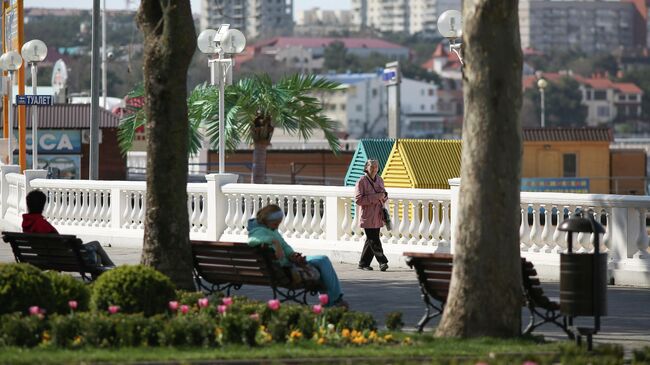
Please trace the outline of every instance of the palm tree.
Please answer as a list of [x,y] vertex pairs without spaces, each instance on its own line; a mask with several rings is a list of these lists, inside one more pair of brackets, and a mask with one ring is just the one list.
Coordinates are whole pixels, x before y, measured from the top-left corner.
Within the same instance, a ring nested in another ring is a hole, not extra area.
[[[274,84],[268,75],[257,75],[243,79],[225,89],[225,126],[226,148],[232,152],[241,141],[254,145],[253,156],[253,183],[264,183],[266,171],[266,154],[275,129],[280,128],[291,134],[297,134],[301,139],[308,140],[315,130],[322,130],[329,145],[334,153],[338,153],[340,145],[335,133],[338,125],[322,113],[323,108],[315,94],[334,91],[340,87],[339,83],[312,75],[295,74],[283,78]],[[219,139],[218,126],[218,88],[203,84],[196,87],[188,98],[188,112],[190,127],[189,153],[194,154],[198,153],[202,138],[202,131],[209,139],[212,147],[218,146]],[[118,136],[121,150],[125,153],[131,146],[136,129],[146,123],[146,117],[140,108],[131,107],[128,115],[122,119]],[[127,96],[138,97],[142,92],[137,87]]]

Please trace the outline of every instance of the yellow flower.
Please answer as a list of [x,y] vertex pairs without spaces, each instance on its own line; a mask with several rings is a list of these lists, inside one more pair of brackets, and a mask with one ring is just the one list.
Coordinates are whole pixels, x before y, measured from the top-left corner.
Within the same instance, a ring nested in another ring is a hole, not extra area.
[[358,337],[354,337],[352,340],[353,343],[359,345],[367,343],[367,341],[365,337],[361,336],[356,336]]
[[84,339],[80,336],[76,336],[73,340],[73,346],[78,346],[82,344],[83,340]]
[[402,342],[404,342],[402,343],[408,345],[412,343],[412,341],[410,337],[405,337]]
[[320,345],[324,345],[326,343],[326,339],[324,337],[320,337],[317,341],[317,344]]
[[345,338],[349,337],[350,335],[350,330],[346,328],[344,328],[341,332],[341,336]]
[[390,334],[388,334],[384,336],[384,340],[388,342],[392,341],[393,340],[393,336]]
[[368,335],[368,339],[374,340],[377,339],[377,332],[375,331],[370,331]]
[[51,340],[51,337],[48,331],[43,331],[42,336],[42,340],[45,342],[47,342]]
[[292,340],[297,340],[301,339],[303,335],[301,331],[297,330],[294,330],[290,333],[289,338]]
[[350,335],[352,336],[350,337],[356,337],[363,336],[362,333],[356,330],[353,330]]

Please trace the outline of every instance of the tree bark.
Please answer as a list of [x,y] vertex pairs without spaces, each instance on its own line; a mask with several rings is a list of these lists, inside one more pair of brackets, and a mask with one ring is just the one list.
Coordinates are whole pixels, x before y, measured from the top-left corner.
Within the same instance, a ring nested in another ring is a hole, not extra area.
[[520,197],[521,131],[519,118],[522,96],[522,57],[519,32],[517,0],[464,0],[463,12],[464,82],[465,115],[463,127],[463,142],[461,180],[454,263],[450,293],[441,322],[436,332],[436,336],[455,337],[476,337],[480,336],[507,337],[518,336],[521,332],[521,316],[522,296],[518,225],[520,214]]
[[267,155],[267,149],[273,136],[274,128],[271,118],[263,113],[260,113],[253,122],[252,135],[252,139],[254,144],[253,157],[252,182],[256,184],[265,184]]
[[187,205],[187,170],[189,125],[187,111],[187,71],[196,46],[196,37],[189,0],[142,0],[137,15],[138,26],[144,32],[144,75],[147,151],[147,180],[144,242],[141,263],[155,268],[171,278],[178,288],[193,290],[191,249],[189,243],[189,221]]

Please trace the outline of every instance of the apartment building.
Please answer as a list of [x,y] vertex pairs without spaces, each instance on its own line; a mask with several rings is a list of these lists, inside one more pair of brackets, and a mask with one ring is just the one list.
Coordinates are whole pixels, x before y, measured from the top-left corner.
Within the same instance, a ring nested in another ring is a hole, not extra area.
[[[522,48],[531,48],[538,51],[547,52],[562,50],[578,50],[590,54],[603,52],[608,53],[621,47],[628,48],[645,45],[646,36],[644,31],[638,31],[639,22],[644,22],[636,4],[637,0],[626,1],[614,0],[553,0],[520,0],[519,5],[519,17]],[[648,18],[646,13],[643,18]]]
[[294,30],[294,34],[298,35],[319,36],[324,36],[330,34],[341,34],[345,32],[350,32],[359,30],[358,25],[354,23],[354,13],[350,10],[334,10],[315,8],[304,10],[296,12],[296,24]]
[[262,36],[281,35],[290,35],[293,30],[293,0],[202,0],[202,5],[200,23],[201,29],[211,28],[216,29],[222,24],[230,24],[231,28],[235,28],[241,31],[249,38],[254,39]]
[[383,32],[389,32],[415,34],[417,33],[432,34],[436,32],[436,24],[438,16],[444,11],[453,9],[457,10],[461,10],[461,0],[352,0],[352,10],[354,13],[354,21],[361,29],[370,28]]

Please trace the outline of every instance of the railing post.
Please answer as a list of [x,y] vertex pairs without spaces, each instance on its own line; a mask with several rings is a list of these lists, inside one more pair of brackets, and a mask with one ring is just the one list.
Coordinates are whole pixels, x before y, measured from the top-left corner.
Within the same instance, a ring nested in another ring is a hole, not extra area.
[[2,165],[0,168],[0,185],[1,207],[1,217],[4,218],[8,207],[8,198],[9,188],[8,183],[6,179],[6,175],[10,173],[20,173],[20,166],[16,165]]
[[634,253],[636,251],[635,246],[635,239],[637,235],[634,225],[629,223],[639,220],[634,207],[614,207],[612,211],[610,219],[612,223],[608,222],[608,229],[612,229],[609,250],[610,254],[609,261],[615,267],[619,261],[632,257],[631,256],[630,252]]
[[450,253],[453,254],[455,253],[455,247],[457,232],[457,216],[459,199],[461,178],[455,178],[453,179],[449,179],[448,182],[450,186],[451,193],[450,202],[450,218],[451,231],[450,238]]
[[25,181],[25,192],[26,194],[30,192],[30,191],[34,189],[31,187],[31,181],[35,179],[43,179],[47,178],[47,170],[37,169],[29,169],[31,170],[26,170],[24,171]]
[[122,213],[124,208],[123,204],[124,204],[121,194],[122,189],[119,187],[111,187],[110,192],[111,225],[111,229],[118,230],[122,227]]
[[227,200],[224,193],[222,191],[222,186],[231,183],[236,183],[239,175],[235,174],[222,173],[224,174],[210,174],[206,175],[207,185],[208,204],[207,209],[207,231],[208,239],[212,241],[218,241],[225,229],[225,219],[228,208]]
[[335,196],[329,196],[325,198],[325,210],[324,214],[325,224],[325,237],[326,241],[335,242],[339,240],[340,224],[340,219],[343,215],[344,207],[339,203],[340,199]]

